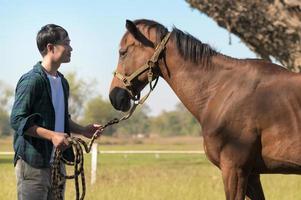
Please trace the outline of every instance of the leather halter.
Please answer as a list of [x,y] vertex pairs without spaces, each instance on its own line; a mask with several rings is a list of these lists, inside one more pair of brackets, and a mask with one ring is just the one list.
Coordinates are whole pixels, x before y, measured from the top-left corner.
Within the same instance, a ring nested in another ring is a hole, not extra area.
[[143,73],[148,70],[147,75],[148,73],[148,82],[150,85],[150,90],[148,94],[144,97],[143,96],[143,101],[141,104],[146,100],[150,93],[155,87],[159,77],[160,76],[156,77],[154,86],[152,83],[153,79],[154,81],[153,70],[157,65],[158,60],[161,54],[165,48],[168,40],[169,40],[171,33],[170,31],[163,39],[159,45],[155,48],[155,51],[152,57],[143,65],[139,68],[132,74],[130,76],[126,76],[117,71],[117,70],[113,72],[114,77],[118,78],[124,85],[126,90],[128,91],[131,96],[132,99],[136,101],[140,99],[140,94],[139,94],[135,96],[133,91],[132,89],[133,85],[132,81],[136,78]]

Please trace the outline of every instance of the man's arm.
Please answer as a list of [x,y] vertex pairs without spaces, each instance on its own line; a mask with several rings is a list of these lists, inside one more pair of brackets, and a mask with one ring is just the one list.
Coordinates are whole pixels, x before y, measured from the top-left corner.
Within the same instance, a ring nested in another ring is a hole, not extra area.
[[103,126],[96,124],[90,124],[84,127],[80,125],[75,122],[70,118],[69,119],[69,123],[70,131],[73,133],[82,135],[88,138],[92,138],[92,137],[96,131],[98,131],[97,135],[99,136],[102,133],[103,129],[101,127]]
[[65,133],[55,132],[36,125],[33,125],[33,126],[29,128],[25,131],[25,135],[28,135],[34,137],[42,138],[51,141],[56,148],[65,149],[68,147],[69,143],[67,139],[69,136]]

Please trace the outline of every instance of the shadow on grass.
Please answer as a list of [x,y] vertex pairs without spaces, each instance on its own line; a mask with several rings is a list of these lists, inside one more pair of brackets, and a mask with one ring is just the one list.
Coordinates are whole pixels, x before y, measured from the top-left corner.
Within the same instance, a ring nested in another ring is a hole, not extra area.
[[13,163],[13,159],[11,158],[0,158],[0,165],[5,164],[12,164]]

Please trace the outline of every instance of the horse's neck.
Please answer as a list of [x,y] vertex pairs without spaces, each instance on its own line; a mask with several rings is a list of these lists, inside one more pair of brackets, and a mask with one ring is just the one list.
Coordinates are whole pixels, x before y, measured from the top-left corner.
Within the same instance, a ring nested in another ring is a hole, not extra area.
[[[161,68],[162,77],[164,78],[182,102],[193,115],[201,122],[204,118],[204,114],[206,111],[206,107],[210,99],[215,92],[218,87],[220,87],[219,76],[223,76],[223,70],[216,70],[204,69],[204,67],[184,60],[181,56],[177,55],[173,56],[168,55],[166,59],[166,66]],[[223,59],[222,56],[215,56],[214,60],[215,59],[218,63]]]

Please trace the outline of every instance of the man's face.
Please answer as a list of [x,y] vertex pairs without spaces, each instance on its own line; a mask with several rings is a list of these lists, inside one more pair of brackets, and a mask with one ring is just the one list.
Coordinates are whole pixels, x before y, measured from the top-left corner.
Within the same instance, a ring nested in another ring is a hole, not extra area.
[[66,37],[64,40],[59,42],[55,44],[54,45],[52,56],[53,61],[56,62],[62,63],[66,63],[70,62],[71,56],[71,51],[73,50],[71,46],[70,45],[70,41],[69,37]]

